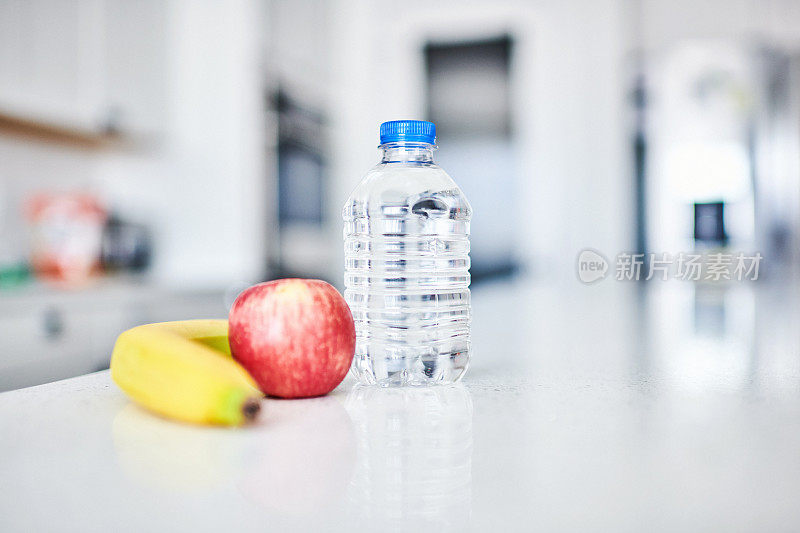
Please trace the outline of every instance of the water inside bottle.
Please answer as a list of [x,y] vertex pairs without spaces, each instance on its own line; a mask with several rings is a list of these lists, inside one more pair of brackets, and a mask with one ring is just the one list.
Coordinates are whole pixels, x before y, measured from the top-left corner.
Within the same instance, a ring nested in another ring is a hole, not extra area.
[[345,245],[345,297],[351,307],[356,325],[357,343],[352,371],[361,382],[385,385],[420,385],[456,382],[466,371],[470,357],[469,224],[471,209],[464,195],[448,175],[432,162],[378,165],[364,178],[343,209]]

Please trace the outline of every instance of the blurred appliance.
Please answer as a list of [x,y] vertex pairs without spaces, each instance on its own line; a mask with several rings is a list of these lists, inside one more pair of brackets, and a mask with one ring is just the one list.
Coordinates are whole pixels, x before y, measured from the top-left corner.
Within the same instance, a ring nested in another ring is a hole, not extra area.
[[102,266],[107,273],[126,272],[136,273],[145,271],[150,263],[152,249],[151,236],[148,228],[143,225],[126,221],[113,214],[109,218],[103,230],[101,257]]
[[280,276],[299,275],[317,277],[325,274],[324,266],[329,262],[324,213],[324,198],[326,174],[325,139],[325,121],[322,113],[298,102],[283,90],[278,88],[272,99],[272,110],[277,113],[278,133],[278,212],[279,232],[277,254],[272,258],[271,273]]
[[496,38],[478,41],[432,42],[425,47],[427,118],[436,124],[439,149],[437,160],[454,178],[470,200],[474,212],[471,224],[471,271],[473,282],[486,277],[513,273],[516,269],[514,244],[518,226],[516,201],[517,195],[516,155],[514,150],[510,86],[513,43],[510,37],[501,35]]

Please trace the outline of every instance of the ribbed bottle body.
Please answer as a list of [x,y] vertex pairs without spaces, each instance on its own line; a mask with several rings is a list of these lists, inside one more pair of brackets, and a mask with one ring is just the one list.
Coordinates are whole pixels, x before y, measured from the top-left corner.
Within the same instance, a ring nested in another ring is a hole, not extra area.
[[345,249],[345,297],[352,311],[356,326],[357,343],[352,371],[361,382],[388,385],[418,385],[456,382],[467,369],[471,353],[470,322],[469,228],[471,209],[464,195],[449,176],[434,163],[400,162],[379,164],[361,182],[343,209]]

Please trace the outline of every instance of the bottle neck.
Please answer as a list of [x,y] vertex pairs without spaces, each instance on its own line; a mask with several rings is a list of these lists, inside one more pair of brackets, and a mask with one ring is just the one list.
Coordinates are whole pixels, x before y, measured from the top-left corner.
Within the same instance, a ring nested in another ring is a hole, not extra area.
[[433,163],[433,151],[437,148],[433,144],[418,142],[392,142],[379,145],[382,152],[381,163],[413,162],[418,163]]

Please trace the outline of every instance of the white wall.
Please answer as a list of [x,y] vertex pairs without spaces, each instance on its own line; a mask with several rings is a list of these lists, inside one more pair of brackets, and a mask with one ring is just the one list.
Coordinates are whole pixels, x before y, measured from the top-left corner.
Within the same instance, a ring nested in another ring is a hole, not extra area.
[[642,27],[640,31],[644,47],[652,51],[662,50],[685,39],[712,39],[737,40],[741,44],[764,44],[792,48],[800,47],[800,2],[790,0],[641,0],[639,9]]
[[168,5],[165,24],[165,106],[163,116],[163,135],[153,152],[132,155],[114,154],[103,158],[102,169],[109,196],[150,219],[150,224],[156,231],[156,251],[152,276],[160,284],[183,287],[221,287],[252,282],[264,274],[266,251],[265,233],[268,196],[263,101],[262,57],[263,11],[257,0],[238,0],[222,3],[211,0],[171,0]]
[[[254,0],[236,0],[223,3],[210,0],[173,0],[168,17],[168,105],[164,160],[164,232],[160,238],[161,259],[156,265],[155,276],[170,283],[206,285],[253,281],[263,274],[265,253],[264,247],[265,205],[265,136],[263,122],[263,89],[260,36],[263,31],[260,4]],[[152,189],[160,196],[159,186]]]

